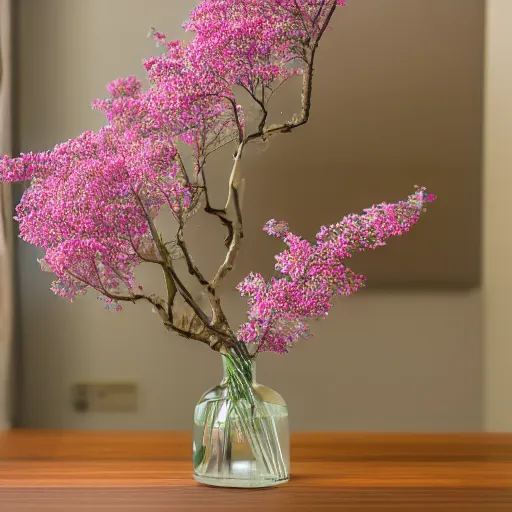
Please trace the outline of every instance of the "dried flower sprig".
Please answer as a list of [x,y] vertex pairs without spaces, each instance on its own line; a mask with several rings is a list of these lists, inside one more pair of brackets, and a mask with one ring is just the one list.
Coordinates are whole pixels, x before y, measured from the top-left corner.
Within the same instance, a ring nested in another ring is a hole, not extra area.
[[312,243],[290,232],[287,223],[270,220],[263,229],[270,235],[282,239],[288,248],[276,256],[275,269],[279,275],[267,281],[259,274],[251,273],[238,287],[241,294],[249,297],[249,319],[238,331],[238,337],[248,343],[256,344],[257,351],[287,352],[294,342],[309,335],[307,319],[321,319],[327,317],[336,296],[349,296],[365,285],[365,276],[355,274],[345,266],[345,260],[352,257],[353,253],[384,246],[388,237],[405,234],[418,220],[427,203],[435,200],[435,196],[422,187],[404,201],[393,204],[381,203],[365,210],[361,215],[351,214],[332,226],[322,226],[316,237],[316,242]]

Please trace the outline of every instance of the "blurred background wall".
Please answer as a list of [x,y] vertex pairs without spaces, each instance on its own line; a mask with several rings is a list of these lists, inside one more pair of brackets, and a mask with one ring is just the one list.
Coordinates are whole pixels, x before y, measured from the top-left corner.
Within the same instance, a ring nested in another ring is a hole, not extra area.
[[512,218],[509,208],[510,201],[509,192],[512,188],[512,148],[510,142],[512,130],[512,37],[509,23],[512,18],[512,3],[507,0],[487,0],[485,125],[484,212],[483,290],[485,327],[484,335],[485,359],[485,428],[491,431],[512,431],[512,408],[510,404],[512,393],[512,316],[510,312],[510,291],[512,284],[511,258],[512,240],[510,235]]
[[[300,343],[288,356],[263,355],[258,364],[258,380],[278,390],[288,400],[294,430],[433,431],[474,431],[484,427],[483,293],[480,289],[480,229],[484,0],[452,0],[448,2],[417,0],[356,0],[339,12],[320,49],[311,123],[296,133],[273,140],[269,147],[255,146],[245,161],[247,238],[238,266],[224,290],[225,306],[234,324],[243,321],[245,303],[232,288],[250,270],[268,272],[280,247],[260,230],[269,217],[288,219],[294,231],[310,237],[320,226],[377,202],[404,199],[416,183],[425,184],[440,197],[412,233],[380,250],[353,259],[353,268],[368,275],[368,288],[339,302],[328,320],[314,325],[315,338]],[[48,290],[52,277],[39,271],[37,250],[21,242],[18,250],[22,367],[20,424],[27,427],[54,428],[189,429],[194,405],[203,392],[220,380],[221,365],[217,355],[196,343],[165,333],[155,315],[143,305],[125,307],[121,314],[105,311],[92,293],[71,305]],[[18,99],[18,150],[38,152],[103,124],[102,115],[89,109],[91,99],[105,96],[105,84],[119,76],[144,75],[140,59],[155,53],[154,43],[145,37],[152,25],[172,38],[183,38],[180,25],[196,2],[192,0],[17,0]],[[71,406],[70,389],[75,382],[111,381],[136,382],[141,393],[138,412],[123,414],[76,413]],[[222,259],[222,233],[210,220],[195,216],[189,242],[202,255],[198,262],[209,271]],[[274,117],[292,113],[299,102],[299,83],[291,83],[279,98]],[[217,158],[212,172],[222,181],[230,161]],[[141,277],[155,284],[159,277],[141,268]],[[220,201],[223,189],[215,191]]]

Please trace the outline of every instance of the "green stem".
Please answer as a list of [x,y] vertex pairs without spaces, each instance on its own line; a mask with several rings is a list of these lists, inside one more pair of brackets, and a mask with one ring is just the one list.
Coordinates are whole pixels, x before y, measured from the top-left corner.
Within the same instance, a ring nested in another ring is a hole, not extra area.
[[272,416],[269,412],[266,404],[254,394],[252,378],[252,364],[249,358],[240,356],[240,351],[229,354],[223,356],[226,358],[226,367],[227,383],[230,399],[234,412],[238,415],[244,436],[246,437],[256,459],[264,468],[268,472],[279,478],[286,477],[286,471],[276,427]]

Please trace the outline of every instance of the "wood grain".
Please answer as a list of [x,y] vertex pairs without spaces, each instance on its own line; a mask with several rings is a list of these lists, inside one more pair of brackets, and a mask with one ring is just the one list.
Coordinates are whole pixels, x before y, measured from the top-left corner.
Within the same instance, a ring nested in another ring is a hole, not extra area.
[[243,510],[317,511],[352,510],[412,511],[443,510],[475,511],[512,510],[512,435],[476,434],[467,435],[355,434],[315,433],[295,434],[292,439],[292,480],[284,486],[265,490],[231,490],[212,488],[197,484],[191,477],[191,438],[190,434],[152,432],[142,433],[31,431],[19,430],[0,434],[0,512],[62,511],[86,511]]

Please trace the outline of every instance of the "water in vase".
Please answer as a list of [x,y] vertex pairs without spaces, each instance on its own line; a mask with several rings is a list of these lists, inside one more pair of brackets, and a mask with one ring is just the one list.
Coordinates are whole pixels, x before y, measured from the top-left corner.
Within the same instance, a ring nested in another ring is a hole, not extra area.
[[251,386],[253,400],[249,401],[232,394],[225,378],[222,383],[204,394],[195,409],[193,450],[195,479],[203,483],[217,486],[236,487],[266,487],[285,482],[289,479],[289,436],[288,413],[286,404],[280,395],[269,388],[253,382]]

